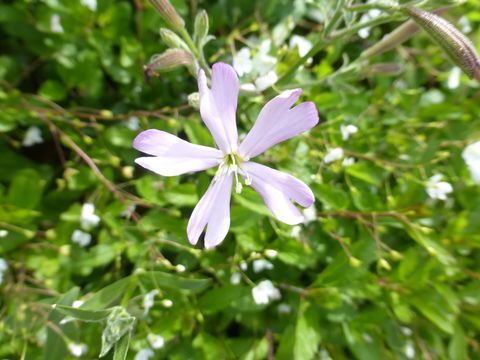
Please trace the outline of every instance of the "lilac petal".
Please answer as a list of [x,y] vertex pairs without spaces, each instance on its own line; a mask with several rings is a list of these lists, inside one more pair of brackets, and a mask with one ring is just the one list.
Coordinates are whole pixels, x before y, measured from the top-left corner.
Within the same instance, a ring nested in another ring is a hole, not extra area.
[[310,207],[314,202],[314,195],[308,186],[298,179],[288,174],[254,162],[246,162],[241,165],[241,169],[246,172],[252,181],[251,185],[262,197],[266,205],[275,216],[281,221],[287,224],[292,225],[298,224],[304,221],[304,217],[300,211],[296,208],[293,202],[297,203],[304,207]]
[[203,70],[199,70],[198,77],[198,83],[200,98],[200,110],[202,118],[204,122],[210,131],[217,145],[225,154],[236,151],[238,144],[238,137],[236,125],[236,115],[237,101],[239,89],[239,81],[235,70],[229,65],[222,63],[215,63],[212,69],[212,86],[209,90],[207,80]]
[[134,161],[141,166],[158,174],[165,176],[173,176],[185,173],[203,170],[216,166],[222,161],[223,154],[218,149],[192,144],[173,135],[159,130],[152,129],[141,132],[136,138],[133,143],[133,147],[138,150],[154,156],[152,157],[140,157]]
[[300,89],[286,91],[269,101],[262,109],[253,127],[239,147],[239,153],[243,158],[248,159],[256,156],[276,144],[280,142],[303,133],[317,124],[319,119],[317,110],[315,106],[312,102],[304,102],[292,108],[290,108],[300,97],[302,90]]
[[187,228],[187,232],[188,238],[191,244],[195,245],[204,229],[207,226],[205,237],[205,248],[213,248],[223,241],[227,234],[230,226],[230,202],[233,174],[231,174],[221,176],[213,180],[205,194],[196,205],[190,218]]

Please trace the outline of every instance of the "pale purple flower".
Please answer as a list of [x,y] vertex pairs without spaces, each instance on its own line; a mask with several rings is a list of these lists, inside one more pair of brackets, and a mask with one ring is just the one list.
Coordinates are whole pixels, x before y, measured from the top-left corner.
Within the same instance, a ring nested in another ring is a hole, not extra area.
[[287,91],[270,100],[262,109],[252,129],[239,145],[236,123],[236,113],[239,82],[235,71],[230,65],[218,63],[213,66],[212,75],[212,87],[208,87],[204,71],[200,69],[198,78],[201,117],[213,136],[218,149],[192,144],[164,131],[152,129],[140,133],[134,141],[133,148],[153,156],[136,158],[136,163],[158,174],[165,176],[173,176],[208,169],[219,165],[218,170],[209,187],[194,209],[187,227],[187,235],[191,244],[196,244],[205,227],[205,248],[213,248],[223,241],[228,232],[230,224],[230,206],[231,190],[234,178],[238,194],[242,189],[241,179],[258,192],[271,212],[282,222],[292,225],[302,223],[305,218],[293,203],[308,207],[314,203],[314,195],[307,185],[290,175],[259,164],[250,160],[276,144],[306,131],[318,123],[318,114],[313,102],[305,102],[291,108],[301,95],[301,88]]

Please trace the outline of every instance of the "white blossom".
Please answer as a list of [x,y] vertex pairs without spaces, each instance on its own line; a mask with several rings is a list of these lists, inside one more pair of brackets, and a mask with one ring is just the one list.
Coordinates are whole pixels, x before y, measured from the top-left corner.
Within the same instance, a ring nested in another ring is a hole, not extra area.
[[242,261],[239,265],[241,270],[244,271],[246,271],[248,268],[248,264],[244,261]]
[[296,225],[291,228],[291,232],[290,234],[292,238],[299,239],[300,237],[301,229],[302,231],[301,226]]
[[32,146],[36,144],[43,143],[44,141],[43,136],[42,138],[42,133],[41,129],[35,126],[30,126],[27,130],[23,139],[22,144],[24,147],[28,147]]
[[291,311],[292,310],[290,305],[283,303],[282,303],[278,305],[277,310],[279,314],[289,314]]
[[453,188],[451,184],[447,182],[441,181],[444,175],[439,174],[435,174],[427,180],[426,190],[427,194],[433,199],[447,200],[447,195],[453,192]]
[[262,76],[258,77],[255,81],[255,86],[258,91],[262,91],[274,84],[277,81],[278,77],[275,71],[269,71],[269,72]]
[[2,258],[0,258],[0,284],[4,283],[3,282],[4,276],[5,271],[8,269],[8,264],[6,260]]
[[132,116],[127,119],[126,124],[127,128],[131,130],[136,131],[140,129],[140,120],[139,118],[135,116]]
[[68,346],[68,348],[71,354],[75,357],[80,357],[87,353],[88,349],[88,346],[85,344],[80,344],[70,343]]
[[230,278],[230,282],[232,285],[236,285],[240,284],[241,280],[241,274],[238,272],[233,272]]
[[84,247],[88,246],[90,243],[92,238],[91,234],[85,232],[81,230],[77,229],[72,234],[71,239],[73,242],[78,244],[79,246]]
[[329,163],[342,159],[344,156],[344,152],[342,148],[333,148],[328,151],[324,158],[324,163]]
[[144,315],[147,315],[154,304],[154,299],[155,295],[157,295],[159,291],[156,289],[153,290],[144,295],[143,300]]
[[259,260],[254,260],[252,264],[254,273],[258,273],[264,270],[270,270],[274,268],[273,264],[268,261],[264,259],[257,259]]
[[0,232],[0,238],[6,237],[7,236],[9,232],[7,230],[3,229],[1,229]]
[[471,174],[472,178],[476,183],[480,184],[480,141],[471,144],[466,147],[462,153],[462,156],[468,167]]
[[161,304],[166,308],[170,308],[174,305],[173,304],[172,300],[168,299],[165,299],[161,301]]
[[[273,259],[277,257],[278,253],[276,250],[272,249],[266,249],[265,251],[265,255],[269,258]],[[305,211],[304,214],[305,216]]]
[[447,82],[447,85],[449,89],[457,89],[460,83],[461,69],[458,67],[456,66],[451,69]]
[[184,265],[180,264],[179,264],[175,266],[175,270],[180,273],[185,272],[186,268]]
[[241,49],[233,56],[233,66],[237,73],[240,77],[251,72],[253,67],[251,52],[250,48],[246,47],[245,47]]
[[357,126],[350,124],[348,125],[341,125],[340,130],[342,135],[342,139],[345,141],[349,139],[350,135],[354,134],[358,132],[358,130]]
[[85,203],[82,207],[80,218],[82,228],[87,229],[97,226],[100,220],[99,216],[94,214],[95,210],[94,204],[90,203]]
[[355,163],[355,159],[352,157],[347,157],[343,159],[342,163],[342,167],[347,167],[353,165]]
[[140,349],[136,354],[134,358],[134,360],[147,360],[155,356],[153,350],[149,349]]
[[61,20],[59,15],[57,14],[55,14],[51,16],[50,21],[50,30],[55,33],[63,33],[64,31],[63,27],[61,24],[60,20]]
[[252,290],[252,295],[254,300],[256,304],[267,304],[271,301],[275,300],[279,300],[281,297],[280,291],[276,288],[270,280],[263,280],[256,286]]
[[304,219],[304,224],[306,225],[317,220],[317,214],[315,206],[313,206],[313,205],[309,207],[304,209],[303,211]]
[[405,346],[404,350],[405,352],[406,357],[410,359],[414,359],[415,357],[415,349],[413,343],[414,342],[409,341]]
[[[374,19],[378,17],[381,13],[382,12],[378,9],[372,9],[370,10],[364,14],[362,16],[360,19],[360,23],[364,23]],[[366,27],[359,30],[357,34],[362,38],[365,39],[369,37],[371,27]],[[371,1],[367,2],[371,4]]]
[[153,349],[159,349],[163,347],[165,343],[165,341],[163,337],[159,335],[152,334],[148,334],[147,339]]
[[[297,35],[292,35],[289,42],[289,47],[292,48],[297,47],[300,57],[304,57],[311,50],[312,46],[311,42],[307,39],[304,37]],[[307,59],[307,64],[311,62],[312,58]]]
[[81,4],[87,7],[92,11],[96,11],[97,7],[97,0],[80,0]]

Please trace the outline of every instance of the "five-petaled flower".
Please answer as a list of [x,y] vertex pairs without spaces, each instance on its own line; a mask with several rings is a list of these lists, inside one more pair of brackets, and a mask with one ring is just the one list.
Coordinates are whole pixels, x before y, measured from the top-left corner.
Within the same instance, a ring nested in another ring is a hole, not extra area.
[[213,66],[211,89],[207,84],[207,80],[203,70],[199,70],[198,78],[201,117],[213,136],[218,149],[192,144],[164,131],[152,129],[144,131],[135,138],[133,148],[153,156],[136,158],[135,162],[143,167],[163,176],[173,176],[207,169],[220,165],[209,187],[194,209],[187,227],[187,233],[190,243],[196,244],[205,227],[206,231],[204,240],[206,249],[214,247],[223,241],[228,232],[230,224],[230,203],[232,183],[235,178],[237,194],[241,191],[242,186],[240,178],[258,192],[274,216],[283,222],[291,225],[302,223],[304,218],[293,202],[305,207],[311,206],[314,201],[314,195],[308,186],[293,176],[251,161],[256,156],[278,143],[302,133],[316,125],[318,121],[318,112],[312,102],[304,102],[291,108],[301,95],[301,88],[284,92],[271,100],[263,107],[253,127],[239,145],[236,123],[236,113],[239,82],[237,75],[231,65],[216,62]]

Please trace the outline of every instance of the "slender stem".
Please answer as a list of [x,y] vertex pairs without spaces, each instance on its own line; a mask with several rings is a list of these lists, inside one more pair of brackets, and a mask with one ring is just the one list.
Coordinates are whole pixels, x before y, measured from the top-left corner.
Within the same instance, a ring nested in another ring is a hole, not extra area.
[[387,16],[382,16],[372,20],[354,25],[354,26],[343,29],[334,33],[328,38],[321,36],[306,55],[296,61],[285,73],[280,76],[275,85],[282,85],[295,73],[297,69],[301,66],[310,58],[314,56],[319,52],[326,46],[335,40],[357,33],[361,29],[397,20],[403,16],[401,15],[391,15]]
[[181,28],[180,34],[185,42],[186,42],[188,46],[199,63],[200,67],[206,72],[209,77],[211,73],[211,71],[206,61],[203,53],[203,49],[199,49],[194,43],[190,36],[190,35],[186,30],[185,28]]
[[330,20],[325,27],[323,33],[323,37],[327,37],[337,24],[339,19],[340,19],[342,12],[342,10],[346,0],[339,0],[337,4],[337,6]]

